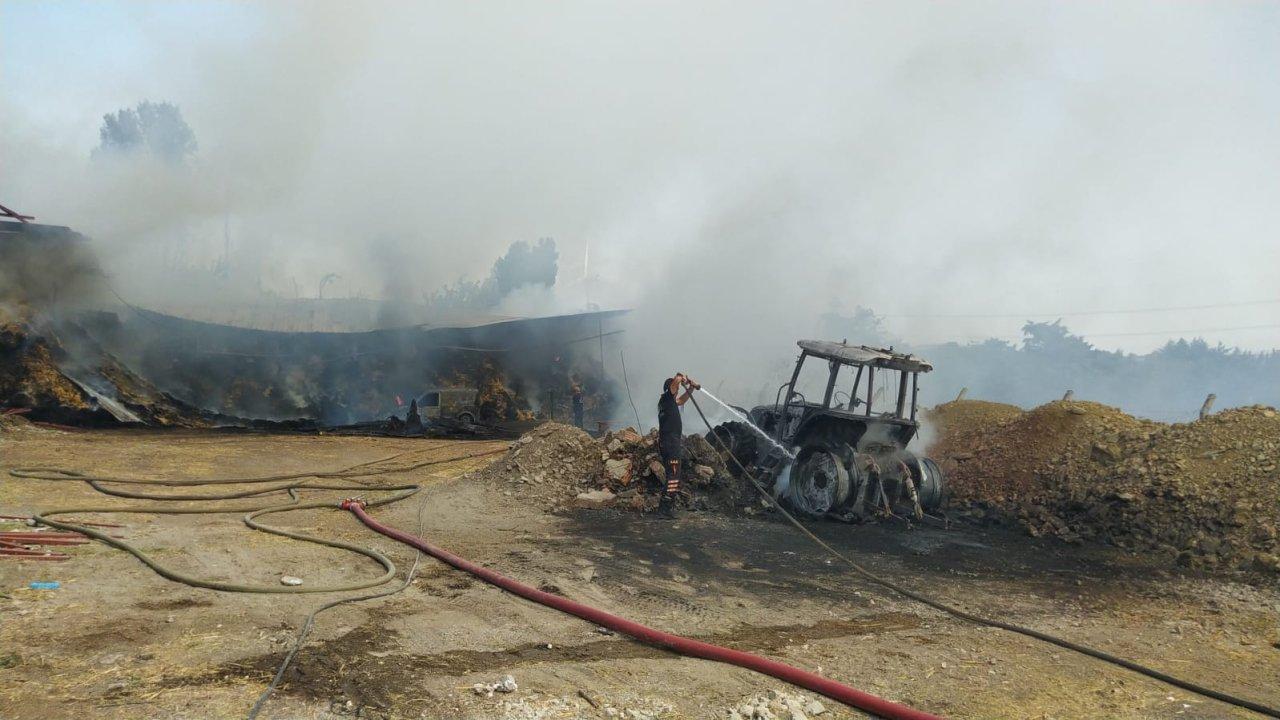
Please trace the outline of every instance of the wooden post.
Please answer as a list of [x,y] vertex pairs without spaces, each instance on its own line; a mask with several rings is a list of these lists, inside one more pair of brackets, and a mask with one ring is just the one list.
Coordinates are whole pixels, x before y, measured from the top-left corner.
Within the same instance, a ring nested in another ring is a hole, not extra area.
[[1212,410],[1212,408],[1216,399],[1216,394],[1210,393],[1206,398],[1199,412],[1199,419],[1203,420],[1208,417]]
[[958,402],[964,399],[967,394],[968,389],[967,386],[961,388],[954,401],[954,402]]
[[1062,398],[1062,401],[1072,401],[1074,393],[1073,389],[1068,389]]

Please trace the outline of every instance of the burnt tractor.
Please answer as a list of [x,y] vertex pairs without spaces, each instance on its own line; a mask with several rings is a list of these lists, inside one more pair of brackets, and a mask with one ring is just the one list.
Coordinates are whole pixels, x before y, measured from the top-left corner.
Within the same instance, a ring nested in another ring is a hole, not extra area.
[[734,455],[751,455],[763,479],[773,479],[775,496],[802,514],[856,520],[874,516],[907,516],[923,520],[942,505],[945,489],[944,477],[936,462],[906,449],[920,427],[916,419],[920,374],[933,370],[931,365],[920,358],[886,349],[825,341],[799,340],[800,353],[790,380],[779,387],[773,404],[752,408],[747,417],[768,437],[745,434],[743,426],[732,430]]

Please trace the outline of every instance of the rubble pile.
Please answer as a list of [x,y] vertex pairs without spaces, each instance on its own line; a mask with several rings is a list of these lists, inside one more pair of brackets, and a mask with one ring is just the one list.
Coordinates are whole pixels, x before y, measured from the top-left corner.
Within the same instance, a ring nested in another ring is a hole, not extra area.
[[[611,507],[642,512],[655,510],[665,486],[665,473],[658,453],[656,430],[644,436],[630,428],[608,433],[597,439],[577,428],[557,423],[546,423],[515,440],[506,455],[481,473],[509,487],[504,492],[518,497],[542,499],[554,507]],[[733,476],[712,444],[699,434],[686,437],[681,501],[690,509],[751,512],[757,504],[750,487]]]
[[[1170,425],[1131,417],[1116,409],[1091,402],[1060,401],[1019,413],[975,414],[963,408],[939,406],[930,419],[937,425],[940,436],[929,452],[944,465],[954,502],[964,508],[959,513],[977,519],[1014,520],[1033,535],[1053,535],[1072,542],[1094,539],[1132,550],[1155,554],[1187,566],[1280,572],[1280,418],[1274,408],[1254,406],[1228,410],[1194,422]],[[975,421],[963,428],[957,420],[967,417]]]
[[512,442],[507,454],[477,474],[483,479],[491,479],[504,488],[504,494],[527,500],[544,502],[556,506],[568,503],[603,473],[603,463],[597,441],[579,428],[557,423],[545,423]]

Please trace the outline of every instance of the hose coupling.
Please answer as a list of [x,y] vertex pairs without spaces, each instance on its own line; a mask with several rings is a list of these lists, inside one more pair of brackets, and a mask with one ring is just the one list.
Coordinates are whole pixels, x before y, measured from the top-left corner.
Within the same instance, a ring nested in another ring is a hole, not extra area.
[[344,499],[340,504],[340,508],[344,510],[350,510],[354,507],[358,507],[361,509],[368,507],[366,502],[363,498],[355,497]]

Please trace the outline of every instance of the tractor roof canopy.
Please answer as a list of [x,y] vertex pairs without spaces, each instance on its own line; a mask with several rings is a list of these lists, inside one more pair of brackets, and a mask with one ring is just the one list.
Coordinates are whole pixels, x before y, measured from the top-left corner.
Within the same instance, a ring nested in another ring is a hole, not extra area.
[[807,354],[849,365],[877,367],[910,372],[928,372],[933,369],[931,364],[920,358],[910,354],[898,353],[888,349],[870,347],[863,345],[850,345],[845,342],[838,343],[829,341],[811,340],[800,340],[797,344]]

